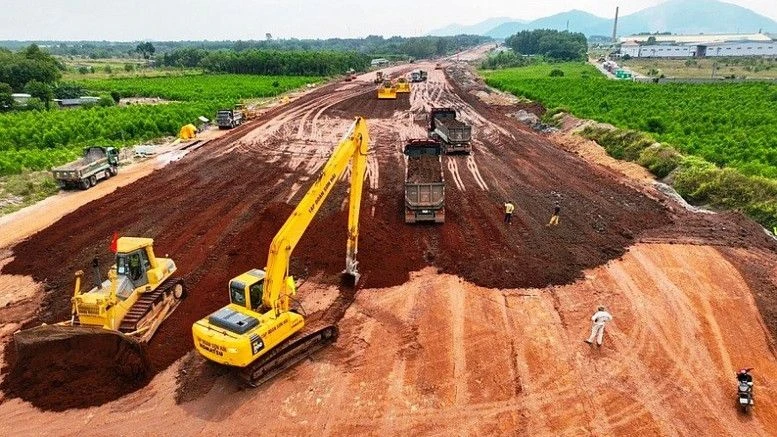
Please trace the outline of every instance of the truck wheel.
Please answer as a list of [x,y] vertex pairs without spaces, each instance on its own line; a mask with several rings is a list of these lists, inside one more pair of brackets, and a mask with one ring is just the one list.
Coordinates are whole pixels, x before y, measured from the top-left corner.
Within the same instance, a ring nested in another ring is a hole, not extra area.
[[116,166],[112,166],[108,168],[110,169],[109,170],[111,175],[114,176],[118,174],[118,167]]
[[89,179],[90,185],[93,186],[97,184],[97,179],[96,175],[92,175]]
[[86,190],[91,187],[90,181],[88,178],[86,179],[82,179],[79,184],[79,186],[82,190]]

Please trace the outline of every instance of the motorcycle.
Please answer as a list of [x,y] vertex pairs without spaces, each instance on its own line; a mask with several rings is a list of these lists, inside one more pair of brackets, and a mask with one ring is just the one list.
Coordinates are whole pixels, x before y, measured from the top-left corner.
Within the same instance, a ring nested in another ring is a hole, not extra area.
[[750,408],[754,405],[753,388],[753,382],[743,381],[738,381],[738,391],[737,395],[738,403],[743,413],[747,413]]

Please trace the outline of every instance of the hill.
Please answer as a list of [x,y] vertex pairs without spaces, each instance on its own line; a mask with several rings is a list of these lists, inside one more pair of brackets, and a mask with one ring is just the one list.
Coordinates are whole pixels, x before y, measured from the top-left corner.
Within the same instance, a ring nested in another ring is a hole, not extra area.
[[508,22],[515,23],[525,23],[525,20],[520,20],[508,17],[494,17],[472,25],[464,25],[456,23],[437,29],[430,31],[428,35],[435,36],[452,36],[464,34],[484,35],[496,27]]
[[[717,0],[670,0],[664,3],[621,17],[618,28],[619,35],[633,34],[643,32],[669,32],[683,34],[714,33],[734,33],[777,32],[777,22],[746,8]],[[604,18],[579,10],[571,10],[531,21],[508,20],[503,17],[490,19],[472,26],[451,25],[432,32],[444,32],[481,34],[497,38],[505,38],[522,30],[543,29],[568,30],[589,35],[611,35],[613,22],[611,17]]]

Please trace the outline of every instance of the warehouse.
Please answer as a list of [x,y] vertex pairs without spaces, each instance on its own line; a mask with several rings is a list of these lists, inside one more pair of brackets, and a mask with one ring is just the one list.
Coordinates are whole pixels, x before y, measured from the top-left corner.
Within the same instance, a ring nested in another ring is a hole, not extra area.
[[672,43],[641,45],[634,41],[629,41],[622,44],[620,53],[623,57],[627,55],[633,58],[675,58],[698,57],[723,57],[758,56],[773,57],[777,56],[777,41],[770,40],[757,40],[733,41],[702,43],[698,42],[688,43]]

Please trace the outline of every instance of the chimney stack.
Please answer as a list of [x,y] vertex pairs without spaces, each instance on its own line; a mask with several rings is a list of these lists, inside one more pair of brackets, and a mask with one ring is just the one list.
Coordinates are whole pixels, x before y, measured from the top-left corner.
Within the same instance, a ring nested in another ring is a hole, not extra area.
[[615,17],[613,29],[612,40],[613,43],[617,43],[617,27],[618,23],[619,7],[616,6]]

